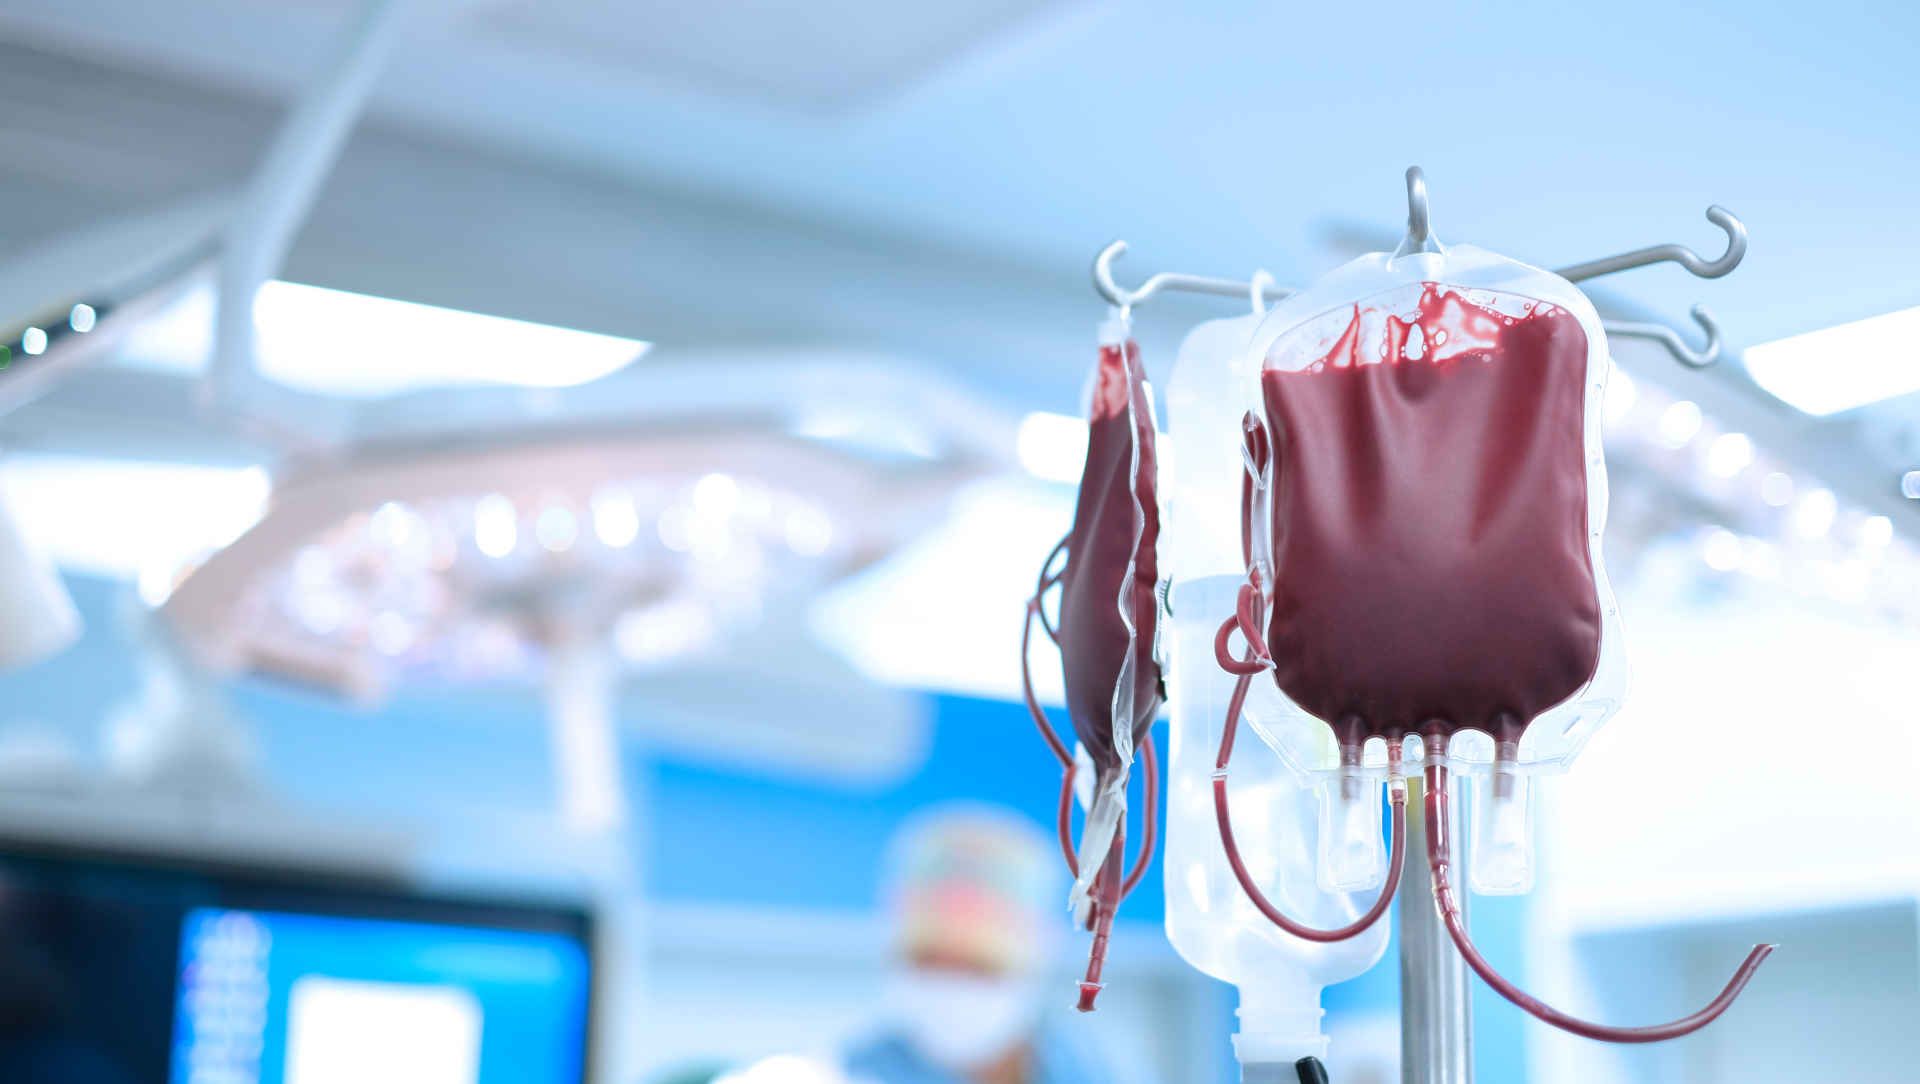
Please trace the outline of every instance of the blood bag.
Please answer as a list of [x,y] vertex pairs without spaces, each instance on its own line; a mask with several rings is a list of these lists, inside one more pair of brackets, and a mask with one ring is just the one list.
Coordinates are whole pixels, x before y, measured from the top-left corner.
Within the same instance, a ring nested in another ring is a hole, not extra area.
[[[1541,1019],[1578,1034],[1619,1042],[1652,1042],[1692,1032],[1723,1012],[1771,949],[1759,945],[1712,1004],[1687,1018],[1645,1028],[1606,1027],[1569,1017],[1517,990],[1474,950],[1450,880],[1446,794],[1451,773],[1473,777],[1475,824],[1471,879],[1480,892],[1524,892],[1531,884],[1530,776],[1564,768],[1620,703],[1626,678],[1618,615],[1600,556],[1607,493],[1600,425],[1609,360],[1598,314],[1575,286],[1557,276],[1466,245],[1447,249],[1357,259],[1276,308],[1250,340],[1242,386],[1240,533],[1246,573],[1215,639],[1216,662],[1240,680],[1223,722],[1215,797],[1222,846],[1246,894],[1277,926],[1313,940],[1355,936],[1393,894],[1404,856],[1405,757],[1425,766],[1429,859],[1440,914],[1467,963],[1502,995]],[[1309,928],[1269,901],[1240,858],[1226,778],[1241,718],[1294,771],[1318,781],[1320,884],[1336,891],[1383,885],[1369,914],[1339,931]],[[1393,853],[1382,861],[1377,782],[1383,767],[1394,815]],[[1248,682],[1269,686],[1272,697],[1254,699]]]
[[[1071,530],[1045,562],[1028,614],[1023,646],[1023,682],[1029,708],[1065,771],[1059,810],[1061,844],[1076,878],[1070,899],[1076,918],[1094,937],[1079,1005],[1084,1011],[1093,1007],[1114,914],[1145,868],[1154,841],[1156,768],[1149,732],[1162,700],[1158,647],[1157,541],[1159,529],[1156,429],[1151,393],[1125,318],[1117,316],[1105,324],[1089,394],[1088,448]],[[1039,623],[1060,649],[1067,707],[1079,747],[1070,756],[1036,702],[1026,668],[1031,629]],[[1146,765],[1147,833],[1133,874],[1124,871],[1127,788],[1137,746]],[[1070,815],[1076,801],[1087,811],[1078,846],[1071,842]],[[1058,585],[1057,619],[1047,620],[1045,598]]]
[[1246,394],[1268,461],[1251,469],[1251,577],[1262,578],[1263,637],[1283,714],[1305,714],[1331,728],[1336,762],[1328,764],[1324,747],[1281,749],[1304,768],[1344,773],[1349,781],[1329,788],[1326,882],[1345,887],[1378,880],[1378,831],[1363,812],[1379,808],[1361,779],[1367,762],[1408,736],[1445,744],[1441,751],[1489,783],[1476,794],[1476,823],[1494,826],[1474,851],[1474,887],[1483,892],[1526,892],[1532,870],[1527,775],[1564,767],[1622,701],[1626,677],[1617,612],[1599,553],[1608,496],[1599,430],[1609,361],[1598,315],[1578,289],[1556,276],[1468,246],[1445,252],[1362,258],[1279,307],[1252,340],[1259,365]]

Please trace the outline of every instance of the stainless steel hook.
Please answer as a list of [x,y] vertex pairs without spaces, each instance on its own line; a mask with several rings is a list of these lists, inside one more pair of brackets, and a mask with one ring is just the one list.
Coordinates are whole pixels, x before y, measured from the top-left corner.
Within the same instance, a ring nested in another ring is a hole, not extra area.
[[1423,170],[1417,165],[1408,167],[1405,175],[1408,208],[1407,233],[1393,255],[1393,259],[1415,252],[1439,252],[1443,250],[1431,231],[1430,204]]
[[[1248,297],[1252,288],[1248,282],[1178,273],[1164,272],[1153,275],[1138,287],[1130,290],[1118,285],[1112,274],[1112,263],[1128,249],[1126,241],[1116,240],[1101,250],[1093,262],[1092,275],[1096,291],[1112,305],[1125,309],[1147,300],[1163,290],[1172,290],[1229,297]],[[1284,299],[1296,291],[1267,283],[1260,287],[1262,295],[1271,300]]]
[[1695,304],[1691,311],[1692,317],[1705,333],[1706,341],[1703,347],[1697,351],[1687,344],[1675,330],[1663,324],[1646,322],[1602,321],[1607,335],[1617,338],[1635,338],[1660,342],[1678,362],[1690,368],[1701,369],[1712,365],[1718,360],[1722,347],[1722,338],[1717,322],[1704,306]]
[[1579,281],[1664,262],[1677,262],[1695,276],[1708,279],[1722,277],[1736,268],[1744,259],[1748,243],[1747,228],[1738,217],[1722,206],[1714,205],[1705,210],[1706,217],[1727,234],[1727,248],[1721,256],[1708,260],[1681,244],[1656,245],[1559,269],[1555,272],[1569,281]]

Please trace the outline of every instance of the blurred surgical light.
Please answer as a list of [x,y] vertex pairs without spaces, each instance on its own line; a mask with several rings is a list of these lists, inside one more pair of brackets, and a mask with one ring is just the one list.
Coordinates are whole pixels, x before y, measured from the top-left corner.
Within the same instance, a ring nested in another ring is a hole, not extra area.
[[1803,496],[1793,513],[1794,526],[1797,532],[1808,538],[1818,538],[1827,534],[1832,527],[1838,511],[1837,497],[1828,489],[1814,489]]
[[[566,387],[590,382],[623,368],[649,350],[648,342],[471,312],[276,280],[263,285],[254,300],[258,369],[264,377],[307,392],[372,399],[432,387],[487,385]],[[129,333],[122,352],[127,364],[187,373],[201,372],[212,350],[215,301],[212,285],[201,285]]]
[[69,325],[74,332],[83,333],[91,331],[96,325],[97,319],[97,312],[93,307],[84,303],[73,305],[69,317]]
[[1732,478],[1738,475],[1754,462],[1754,449],[1750,438],[1738,431],[1719,435],[1708,448],[1707,465],[1710,473],[1719,478]]
[[1859,532],[1860,540],[1864,545],[1877,548],[1890,545],[1895,536],[1894,525],[1889,517],[1882,515],[1868,516],[1861,524]]
[[1699,432],[1703,423],[1702,411],[1697,404],[1687,400],[1680,400],[1671,404],[1663,413],[1659,422],[1658,429],[1661,442],[1674,449],[1684,448]]
[[38,356],[46,350],[48,343],[48,337],[46,331],[38,327],[28,327],[23,331],[21,341],[23,352],[30,356]]
[[731,515],[739,499],[740,493],[738,481],[727,473],[713,472],[703,476],[694,485],[692,495],[695,510],[698,514],[723,518]]
[[389,501],[382,504],[369,519],[368,528],[370,534],[376,542],[390,549],[404,549],[421,529],[417,522],[417,516],[401,502]]
[[511,554],[517,545],[518,527],[517,511],[510,499],[495,493],[482,498],[476,503],[474,511],[474,533],[475,545],[483,555],[493,558],[503,558]]
[[1085,464],[1088,437],[1087,424],[1083,419],[1054,413],[1036,412],[1025,416],[1019,425],[1016,441],[1017,456],[1029,474],[1048,481],[1075,482],[1080,478]]
[[175,569],[233,541],[254,524],[265,511],[271,482],[260,467],[220,467],[180,463],[58,455],[16,455],[0,464],[0,483],[24,533],[62,568],[142,582],[151,591],[168,584]]
[[1920,306],[1751,346],[1744,353],[1747,371],[1762,388],[1808,415],[1824,416],[1920,390]]
[[637,540],[641,526],[638,510],[634,500],[629,494],[617,491],[607,491],[598,494],[592,499],[591,510],[594,530],[601,543],[611,548],[624,548]]

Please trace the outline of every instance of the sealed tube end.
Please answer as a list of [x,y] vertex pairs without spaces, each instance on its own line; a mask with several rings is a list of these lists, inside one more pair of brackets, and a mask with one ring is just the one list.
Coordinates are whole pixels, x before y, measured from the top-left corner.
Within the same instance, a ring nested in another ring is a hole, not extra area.
[[1083,981],[1079,985],[1079,996],[1076,1007],[1077,1011],[1088,1014],[1096,1009],[1095,1001],[1099,993],[1103,988],[1103,984]]

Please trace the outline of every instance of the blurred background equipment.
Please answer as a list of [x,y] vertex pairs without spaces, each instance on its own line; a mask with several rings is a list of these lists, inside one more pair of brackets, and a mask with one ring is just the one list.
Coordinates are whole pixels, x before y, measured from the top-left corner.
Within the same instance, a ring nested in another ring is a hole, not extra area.
[[[1920,1000],[1920,827],[1899,787],[1869,786],[1822,720],[1845,719],[1890,764],[1914,758],[1910,683],[1920,632],[1920,402],[1906,327],[1920,284],[1888,224],[1904,221],[1920,145],[1888,135],[1910,127],[1918,12],[1694,7],[1629,0],[1594,10],[1468,12],[1389,2],[1358,23],[1347,8],[1073,2],[831,5],[179,0],[8,0],[0,26],[0,496],[27,546],[53,560],[87,632],[68,649],[0,676],[0,803],[34,849],[103,837],[168,853],[209,848],[247,877],[272,867],[375,868],[391,897],[585,900],[595,922],[594,1080],[633,1084],[687,1069],[797,1079],[866,1031],[895,959],[878,896],[888,841],[921,807],[966,797],[1048,823],[1059,778],[1020,707],[1011,623],[1070,516],[1088,325],[1087,254],[1124,230],[1132,269],[1271,274],[1294,285],[1402,233],[1374,182],[1416,159],[1446,184],[1445,233],[1555,268],[1646,236],[1715,253],[1699,200],[1722,199],[1754,229],[1754,252],[1726,285],[1659,268],[1593,289],[1603,318],[1675,329],[1698,350],[1690,305],[1706,303],[1725,332],[1720,364],[1686,371],[1660,342],[1620,339],[1607,414],[1613,505],[1604,546],[1634,647],[1634,698],[1552,796],[1533,896],[1475,901],[1475,936],[1532,988],[1581,1012],[1618,1019],[1711,994],[1708,962],[1771,930],[1790,947],[1703,1045],[1595,1052],[1475,994],[1480,1081],[1909,1080]],[[1234,1080],[1232,998],[1167,948],[1157,866],[1118,922],[1101,1012],[1076,1034],[1165,1080]],[[1325,993],[1338,1084],[1396,1079],[1399,978],[1380,967]],[[1181,335],[1216,306],[1171,296],[1135,319],[1150,378],[1164,386]],[[176,922],[142,971],[170,1007],[183,942]],[[1385,29],[1428,60],[1380,66],[1349,46]],[[1663,801],[1629,805],[1595,782],[1630,777]],[[70,621],[21,625],[37,648]]]

